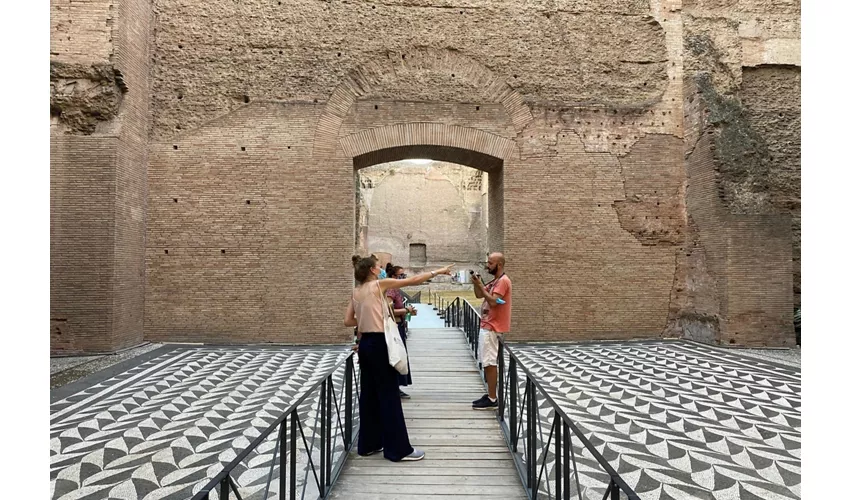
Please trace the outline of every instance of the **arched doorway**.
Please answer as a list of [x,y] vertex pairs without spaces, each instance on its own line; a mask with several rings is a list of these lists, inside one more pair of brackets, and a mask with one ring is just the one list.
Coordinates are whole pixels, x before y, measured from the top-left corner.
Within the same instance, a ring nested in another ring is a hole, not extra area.
[[[406,160],[427,159],[445,164],[461,165],[486,174],[486,186],[480,186],[480,190],[485,196],[480,208],[483,212],[479,215],[483,222],[485,235],[478,255],[474,257],[469,256],[470,252],[461,252],[465,255],[452,259],[455,262],[471,262],[482,257],[489,250],[502,250],[504,242],[504,218],[503,159],[476,151],[450,146],[420,145],[411,145],[380,149],[359,155],[352,159],[355,174],[371,167]],[[430,262],[442,261],[438,257],[436,261],[426,259],[428,242],[414,232],[409,234],[408,241],[385,248],[369,248],[368,239],[361,224],[364,219],[359,211],[362,205],[360,197],[362,190],[372,189],[371,182],[367,185],[356,180],[357,184],[355,191],[355,251],[361,253],[367,250],[385,252],[394,250],[397,257],[399,249],[404,252],[401,262],[414,268],[426,265]],[[466,235],[454,230],[452,237],[458,238],[475,237],[473,234]],[[412,257],[420,252],[424,255],[422,259]],[[434,207],[422,206],[423,212],[430,208],[433,212]],[[451,242],[444,242],[443,246],[452,246]],[[456,186],[461,190],[469,186]],[[429,199],[418,201],[428,203]]]

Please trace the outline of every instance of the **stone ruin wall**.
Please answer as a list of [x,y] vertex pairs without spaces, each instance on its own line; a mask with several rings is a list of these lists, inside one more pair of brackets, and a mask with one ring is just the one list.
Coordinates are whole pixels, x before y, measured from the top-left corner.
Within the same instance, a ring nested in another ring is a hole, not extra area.
[[[358,227],[357,252],[362,255],[377,252],[390,254],[392,263],[414,271],[454,263],[457,270],[466,270],[474,267],[479,270],[487,252],[487,173],[460,165],[434,161],[425,165],[417,165],[406,162],[392,162],[358,171],[357,212]],[[411,262],[410,244],[424,244],[428,262]]]
[[[683,311],[676,326],[686,337],[702,340],[714,338],[723,343],[755,345],[794,345],[791,311],[800,305],[800,2],[749,0],[728,5],[705,1],[686,2],[683,9],[685,86],[685,164],[689,179],[688,212],[692,225],[686,250],[687,267],[693,270],[676,299]],[[770,296],[770,288],[783,290]]]
[[147,173],[150,138],[151,47],[154,25],[153,6],[150,2],[122,0],[89,0],[82,2],[51,0],[50,75],[50,159],[51,263],[50,294],[51,352],[106,352],[137,345],[143,342],[145,225],[147,198]]
[[[798,85],[799,3],[741,1],[705,4],[675,0],[557,1],[530,6],[521,2],[372,2],[212,1],[201,3],[155,0],[150,35],[150,131],[145,155],[125,162],[147,175],[139,210],[103,209],[107,220],[144,221],[145,245],[118,245],[106,236],[101,251],[114,265],[52,274],[51,307],[68,303],[65,314],[86,325],[132,323],[143,316],[145,340],[223,342],[340,342],[350,334],[327,317],[327,310],[343,309],[351,287],[350,255],[357,245],[353,155],[415,141],[501,152],[501,168],[488,164],[489,194],[500,189],[497,206],[490,206],[488,248],[505,250],[516,287],[514,316],[516,339],[551,340],[680,336],[747,345],[788,345],[783,298],[766,291],[771,306],[757,314],[729,306],[759,300],[759,295],[741,296],[752,255],[740,254],[740,248],[764,248],[773,252],[765,257],[780,286],[786,281],[783,228],[799,220],[799,131]],[[112,93],[104,91],[97,111],[88,103],[54,118],[53,150],[64,136],[108,135]],[[132,285],[139,257],[130,249],[144,250],[144,301],[118,301],[109,287]],[[117,161],[90,148],[77,150],[51,177],[58,180],[68,171]],[[53,286],[62,280],[102,285],[84,317],[70,289]],[[67,248],[91,247],[67,237],[60,252],[52,234],[52,264],[63,264]],[[51,197],[74,220],[67,195]],[[760,88],[769,85],[781,100],[766,99]],[[120,346],[117,337],[104,340],[105,349]],[[404,132],[369,137],[369,130]],[[89,330],[78,338],[94,339],[100,330]],[[80,347],[92,350],[93,340],[80,340]],[[67,79],[58,73],[50,81],[58,85]],[[566,278],[553,281],[553,269]],[[698,105],[712,109],[693,114]]]

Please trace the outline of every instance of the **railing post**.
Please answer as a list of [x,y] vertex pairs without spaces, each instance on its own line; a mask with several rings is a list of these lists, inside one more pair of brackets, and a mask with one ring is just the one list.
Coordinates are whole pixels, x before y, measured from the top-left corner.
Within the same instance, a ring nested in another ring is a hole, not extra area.
[[517,373],[516,362],[512,354],[511,356],[509,366],[509,381],[511,402],[510,407],[510,428],[511,448],[512,452],[516,453],[518,449],[517,409],[518,403]]
[[353,403],[353,380],[354,370],[353,355],[351,355],[346,359],[345,390],[345,427],[344,444],[346,452],[349,451],[352,443],[353,425],[352,419],[353,415],[353,411],[352,407]]
[[565,460],[565,470],[564,474],[565,482],[565,498],[570,500],[571,496],[570,467],[571,454],[573,451],[569,425],[564,420],[565,451],[566,455]]
[[500,421],[504,421],[505,398],[504,369],[504,344],[500,338],[498,346],[497,362],[498,376],[498,386],[497,390],[498,402],[498,417]]
[[478,359],[479,355],[478,347],[479,343],[480,331],[480,317],[476,322],[478,326],[475,331],[472,335],[473,339],[473,347],[475,354],[475,358]]
[[335,389],[333,383],[332,374],[327,379],[328,389],[326,392],[326,405],[325,403],[326,413],[325,438],[323,440],[323,449],[327,456],[326,461],[325,475],[324,478],[326,491],[326,497],[330,488],[333,465],[332,456],[332,443],[331,439],[333,427],[333,417],[334,411],[333,400],[333,396]]
[[561,422],[560,415],[556,411],[554,417],[555,445],[555,468],[556,500],[560,500],[562,488],[561,479]]
[[536,474],[536,416],[534,412],[535,392],[534,383],[529,375],[526,378],[526,397],[527,401],[526,408],[526,444],[525,449],[527,470],[528,486],[531,490],[532,494],[531,499],[535,500],[537,495]]
[[230,496],[230,488],[229,475],[227,475],[220,484],[221,485],[220,500],[229,500]]
[[319,410],[318,415],[320,427],[320,438],[321,446],[319,449],[320,453],[319,482],[318,486],[321,499],[325,497],[325,481],[324,481],[326,464],[325,459],[326,457],[325,452],[326,426],[326,393],[327,391],[326,382],[322,382],[320,392]]
[[285,417],[281,422],[279,432],[279,439],[281,444],[280,451],[281,454],[280,459],[279,482],[279,498],[285,499],[286,485],[286,463],[287,443],[286,439],[287,431],[287,420]]
[[620,496],[620,489],[618,484],[612,479],[612,489],[611,500],[619,500]]
[[296,479],[297,445],[297,410],[293,409],[291,416],[292,420],[291,425],[291,439],[290,446],[291,450],[290,459],[290,500],[296,500]]

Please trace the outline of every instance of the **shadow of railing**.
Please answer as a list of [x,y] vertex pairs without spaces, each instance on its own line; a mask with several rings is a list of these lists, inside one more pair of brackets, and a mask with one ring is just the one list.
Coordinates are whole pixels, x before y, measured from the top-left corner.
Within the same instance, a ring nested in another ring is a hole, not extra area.
[[[557,500],[577,498],[581,500],[587,499],[620,500],[621,494],[630,500],[641,500],[638,496],[552,398],[543,385],[500,337],[498,358],[498,421],[529,499],[552,498]],[[451,301],[439,301],[438,310],[447,327],[457,327],[463,330],[474,359],[479,360],[478,339],[481,318],[477,309],[464,299],[458,297]],[[479,362],[477,367],[484,373]]]
[[[271,494],[278,499],[326,499],[339,476],[356,437],[359,426],[359,380],[352,353],[348,353],[343,360],[339,361],[322,380],[316,382],[284,413],[262,432],[212,479],[193,496],[191,500],[261,500],[267,500]],[[270,458],[267,453],[273,449]]]

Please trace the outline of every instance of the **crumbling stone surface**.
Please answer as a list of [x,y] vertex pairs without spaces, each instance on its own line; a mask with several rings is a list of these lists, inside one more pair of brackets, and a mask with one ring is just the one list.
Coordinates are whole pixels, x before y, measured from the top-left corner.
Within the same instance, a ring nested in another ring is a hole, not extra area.
[[711,75],[715,92],[721,95],[734,91],[741,82],[741,49],[737,31],[737,23],[731,19],[723,18],[708,20],[703,20],[693,25],[687,24],[683,40],[685,74],[704,73]]
[[745,111],[745,116],[752,129],[761,139],[763,144],[764,180],[770,211],[774,213],[786,213],[791,215],[793,236],[794,282],[795,308],[800,308],[801,281],[800,270],[801,240],[801,102],[801,74],[799,66],[761,66],[744,69],[740,98]]
[[800,295],[800,14],[800,0],[688,0],[683,9],[684,78],[695,82],[700,93],[700,105],[704,106],[694,134],[685,141],[691,148],[702,134],[712,134],[717,174],[716,180],[724,207],[730,214],[789,214],[792,226],[793,252],[793,283],[795,307],[799,307]]
[[90,135],[96,132],[98,126],[112,121],[118,114],[123,97],[127,90],[122,74],[110,63],[98,63],[88,64],[51,61],[51,101],[51,116],[59,125],[64,133],[84,135]]
[[[603,6],[598,2],[557,2],[532,6],[524,2],[474,2],[470,5],[442,0],[422,0],[414,3],[357,1],[345,3],[293,0],[279,2],[219,0],[189,5],[179,0],[156,0],[157,23],[154,43],[152,104],[155,140],[171,137],[180,130],[190,130],[217,116],[223,115],[252,98],[323,103],[349,74],[376,59],[402,56],[405,64],[416,66],[417,57],[406,57],[418,47],[458,51],[508,79],[508,84],[535,102],[581,103],[585,102],[628,103],[657,101],[667,88],[667,52],[663,27],[652,16],[647,1],[626,0]],[[466,81],[431,70],[400,76],[395,84],[384,87],[372,97],[454,102],[469,95]]]
[[744,214],[770,213],[771,209],[768,190],[768,175],[770,168],[770,160],[767,145],[748,120],[740,99],[720,94],[714,86],[710,75],[702,72],[694,78],[706,105],[706,120],[709,127],[717,130],[715,137],[716,153],[718,161],[720,195],[731,213]]
[[676,266],[670,294],[670,313],[663,337],[683,338],[709,343],[715,343],[720,334],[721,302],[716,279],[709,270],[704,247],[700,244],[699,237],[694,221],[689,216],[687,225],[682,231],[684,241],[676,254]]
[[653,157],[652,151],[662,149],[682,151],[682,140],[671,136],[652,135],[645,138],[635,145],[627,156],[620,159],[625,199],[615,201],[614,204],[621,226],[628,231],[644,245],[677,246],[683,243],[685,222],[684,189],[685,177],[677,154],[664,157]]
[[703,73],[697,75],[695,79],[706,106],[704,119],[708,129],[714,130],[718,173],[717,180],[721,198],[732,214],[767,214],[784,213],[792,216],[795,308],[800,305],[800,249],[801,241],[800,208],[801,193],[800,188],[801,162],[800,133],[800,68],[792,66],[766,66],[744,69],[742,85],[736,96],[721,95],[714,86],[710,75]]

